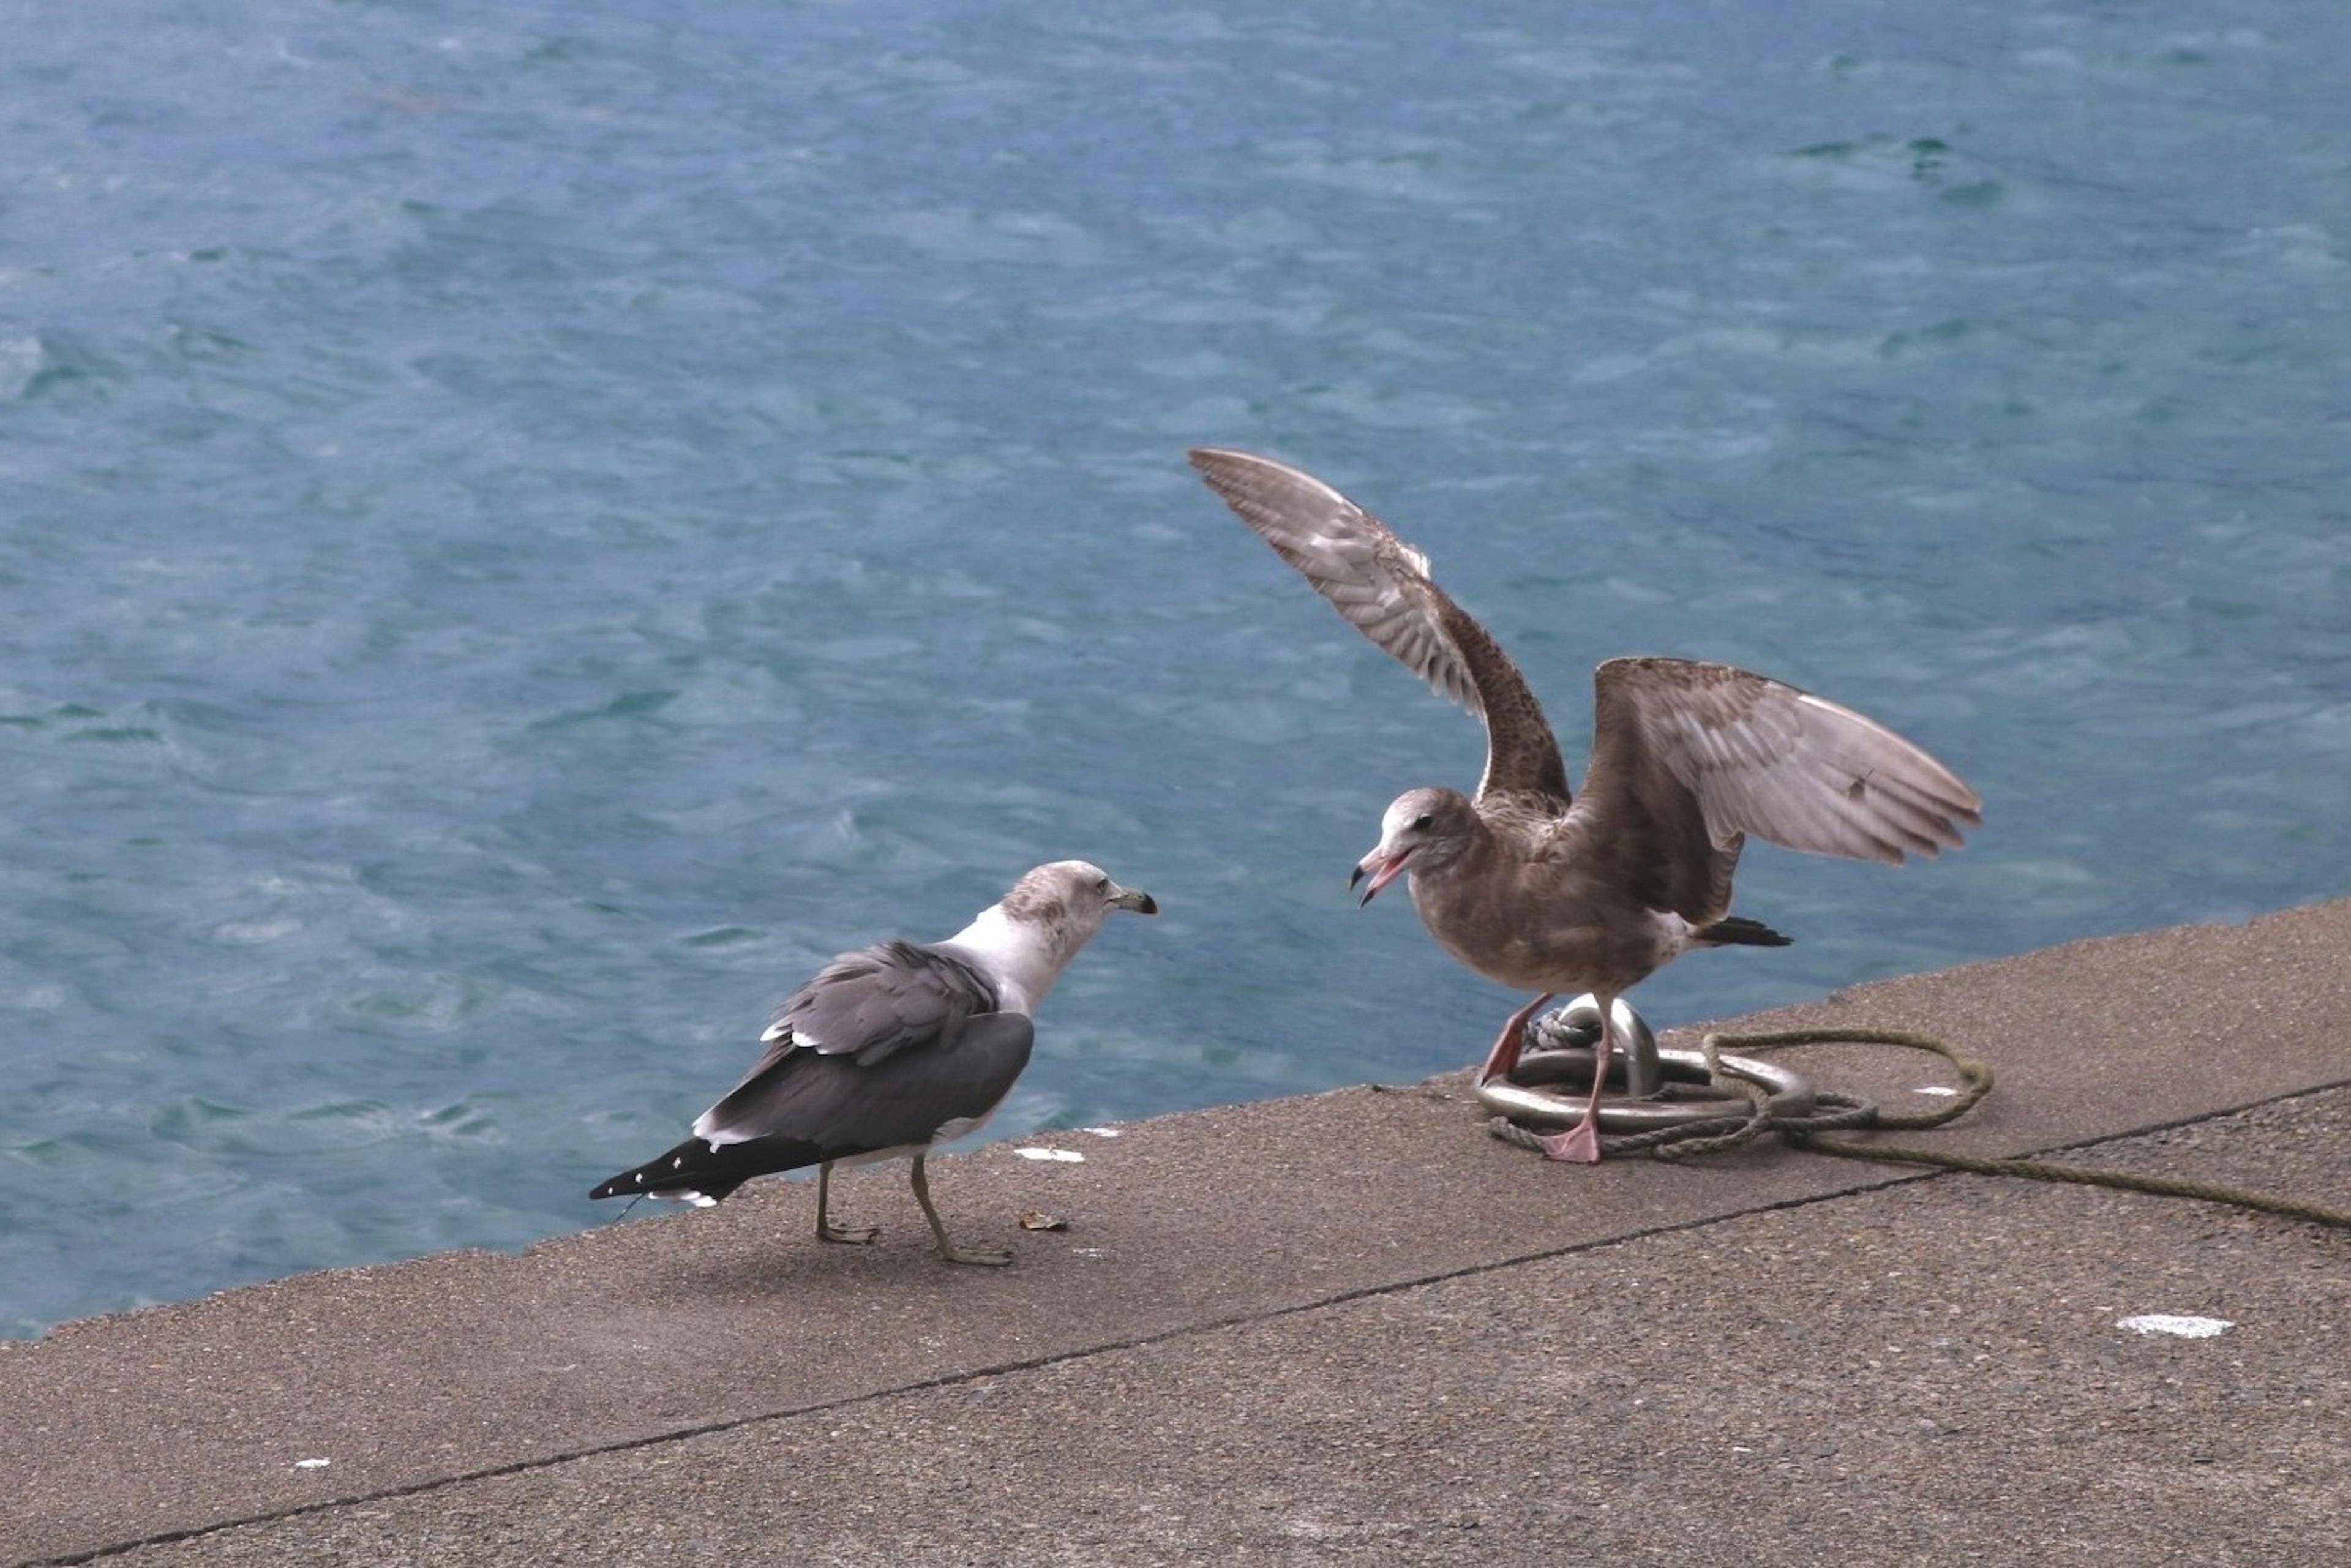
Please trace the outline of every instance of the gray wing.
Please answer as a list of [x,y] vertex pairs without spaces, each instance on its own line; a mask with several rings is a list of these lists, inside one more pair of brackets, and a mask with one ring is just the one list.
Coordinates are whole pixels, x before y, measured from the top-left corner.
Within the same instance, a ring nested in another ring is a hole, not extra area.
[[[989,1012],[960,1019],[945,1035],[869,1063],[799,1047],[771,1060],[695,1124],[695,1135],[721,1147],[758,1143],[780,1148],[799,1164],[926,1143],[947,1124],[984,1117],[1005,1097],[1030,1057],[1034,1023],[1022,1014]],[[763,1160],[764,1168],[787,1168]]]
[[694,1134],[706,1139],[729,1131],[749,1092],[770,1082],[799,1059],[841,1058],[852,1068],[871,1069],[897,1055],[952,1040],[970,1018],[993,1013],[998,1003],[993,987],[971,966],[934,948],[898,940],[840,955],[785,1000],[762,1037],[768,1051],[737,1087],[697,1120]]
[[762,1039],[772,1043],[789,1040],[827,1055],[849,1054],[868,1066],[905,1047],[930,1040],[965,1017],[995,1009],[998,997],[991,983],[969,964],[931,946],[895,940],[839,956],[782,1004]]
[[1802,851],[1892,863],[1961,845],[1960,826],[1980,823],[1980,799],[1925,750],[1858,713],[1782,683],[1730,666],[1666,658],[1608,660],[1595,673],[1595,745],[1578,813],[1591,821],[1586,851],[1614,854],[1627,878],[1646,878],[1656,906],[1703,924],[1727,912],[1731,873],[1746,834]]
[[1311,584],[1350,623],[1447,696],[1481,718],[1489,737],[1489,757],[1479,796],[1533,790],[1565,803],[1570,793],[1555,737],[1522,674],[1488,632],[1434,582],[1426,556],[1337,490],[1301,470],[1259,455],[1226,449],[1190,450],[1188,459],[1237,515]]

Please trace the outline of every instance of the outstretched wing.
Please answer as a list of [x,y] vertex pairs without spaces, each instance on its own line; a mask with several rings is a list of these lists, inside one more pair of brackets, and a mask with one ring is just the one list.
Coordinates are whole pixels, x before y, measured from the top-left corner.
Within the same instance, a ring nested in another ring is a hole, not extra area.
[[1198,448],[1188,458],[1227,504],[1367,638],[1484,722],[1489,751],[1479,795],[1535,791],[1566,804],[1569,791],[1556,740],[1523,675],[1489,632],[1433,581],[1426,558],[1363,507],[1309,474],[1263,456],[1228,449]]
[[1775,680],[1723,664],[1646,657],[1610,659],[1596,671],[1594,746],[1578,813],[1594,824],[1582,839],[1586,852],[1612,856],[1628,884],[1644,887],[1653,907],[1670,908],[1697,924],[1719,919],[1729,907],[1730,876],[1745,837],[1750,834],[1792,849],[1890,863],[1961,844],[1960,826],[1980,823],[1980,798],[1925,750],[1856,712]]

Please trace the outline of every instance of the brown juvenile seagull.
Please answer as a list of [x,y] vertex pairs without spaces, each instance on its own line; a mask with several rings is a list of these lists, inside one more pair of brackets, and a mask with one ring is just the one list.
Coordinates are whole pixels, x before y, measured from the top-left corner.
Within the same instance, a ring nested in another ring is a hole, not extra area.
[[1489,633],[1431,580],[1427,558],[1343,495],[1299,469],[1238,450],[1193,449],[1188,458],[1229,507],[1364,635],[1484,721],[1489,751],[1475,800],[1443,787],[1411,789],[1387,807],[1379,843],[1356,867],[1365,903],[1400,873],[1428,931],[1458,961],[1504,986],[1542,993],[1509,1018],[1479,1072],[1479,1082],[1515,1071],[1529,1019],[1559,992],[1593,992],[1604,1021],[1593,1082],[1582,1121],[1543,1141],[1552,1159],[1598,1161],[1597,1112],[1614,1045],[1613,1003],[1624,991],[1692,946],[1789,945],[1761,922],[1729,916],[1734,869],[1748,834],[1793,849],[1891,863],[1962,843],[1959,824],[1980,824],[1980,797],[1923,749],[1855,712],[1784,684],[1729,665],[1660,657],[1612,658],[1596,668],[1593,747],[1581,797],[1572,798],[1557,741],[1523,675]]
[[762,1036],[767,1052],[743,1082],[695,1122],[692,1136],[658,1158],[599,1184],[590,1198],[652,1194],[711,1205],[757,1176],[819,1166],[818,1238],[828,1242],[867,1242],[878,1233],[874,1227],[838,1227],[828,1218],[829,1178],[833,1166],[912,1155],[911,1186],[943,1259],[956,1263],[1004,1265],[1009,1252],[954,1245],[929,1197],[924,1161],[932,1145],[970,1133],[994,1113],[1027,1063],[1034,1037],[1033,1014],[1062,970],[1116,909],[1155,915],[1158,907],[1149,894],[1122,887],[1086,861],[1064,861],[1037,866],[955,936],[931,945],[893,941],[839,956],[785,1001]]

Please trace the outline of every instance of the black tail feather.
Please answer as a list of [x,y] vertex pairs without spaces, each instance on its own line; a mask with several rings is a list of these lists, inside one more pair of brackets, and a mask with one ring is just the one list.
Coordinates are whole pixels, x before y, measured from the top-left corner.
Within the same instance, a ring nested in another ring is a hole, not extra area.
[[697,1196],[716,1203],[755,1176],[802,1168],[825,1161],[871,1152],[861,1148],[829,1149],[799,1139],[759,1139],[714,1145],[699,1138],[689,1138],[653,1161],[609,1178],[589,1193],[591,1199],[622,1196]]
[[1698,942],[1717,945],[1738,945],[1773,947],[1792,946],[1792,940],[1758,921],[1742,917],[1729,917],[1701,928],[1694,934]]

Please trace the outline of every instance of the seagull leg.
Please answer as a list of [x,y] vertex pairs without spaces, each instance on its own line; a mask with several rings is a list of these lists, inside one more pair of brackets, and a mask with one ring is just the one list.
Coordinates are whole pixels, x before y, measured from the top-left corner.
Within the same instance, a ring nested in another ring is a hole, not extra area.
[[1613,996],[1595,992],[1603,1022],[1602,1035],[1595,1049],[1593,1083],[1581,1122],[1569,1130],[1545,1136],[1541,1140],[1548,1160],[1594,1165],[1603,1159],[1599,1141],[1599,1112],[1608,1070],[1614,1057]]
[[1533,1015],[1557,994],[1544,992],[1508,1019],[1474,1082],[1482,1083],[1498,1076],[1507,1076],[1515,1071],[1523,1047],[1525,1030]]
[[952,1243],[928,1194],[924,1155],[917,1155],[913,1161],[911,1181],[914,1193],[931,1228],[941,1257],[950,1262],[988,1266],[1004,1266],[1012,1260],[1009,1250],[962,1248]]
[[820,1241],[855,1244],[870,1243],[879,1233],[879,1228],[872,1226],[844,1227],[832,1224],[829,1218],[829,1183],[833,1162],[827,1160],[820,1164],[819,1202],[817,1232]]

